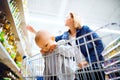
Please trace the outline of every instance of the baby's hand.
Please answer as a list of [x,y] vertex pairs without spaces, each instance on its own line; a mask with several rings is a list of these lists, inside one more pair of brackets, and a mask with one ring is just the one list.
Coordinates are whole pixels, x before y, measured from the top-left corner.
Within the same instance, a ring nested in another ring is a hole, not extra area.
[[41,49],[40,51],[42,55],[44,55],[49,52],[47,51],[45,51]]
[[45,55],[50,53],[50,51],[48,51],[50,50],[46,51],[42,49],[41,48],[40,53],[43,55]]
[[87,61],[83,61],[79,63],[78,66],[80,68],[82,68],[88,65],[88,62]]
[[46,51],[42,49],[40,51],[43,55],[47,53],[48,55],[48,53],[52,53],[55,49],[56,48],[56,44],[52,45],[48,51]]
[[34,28],[32,26],[28,25],[27,24],[26,29],[29,30],[31,32],[36,34],[36,32]]
[[49,50],[50,54],[51,53],[55,50],[56,46],[56,44],[55,44],[51,46]]

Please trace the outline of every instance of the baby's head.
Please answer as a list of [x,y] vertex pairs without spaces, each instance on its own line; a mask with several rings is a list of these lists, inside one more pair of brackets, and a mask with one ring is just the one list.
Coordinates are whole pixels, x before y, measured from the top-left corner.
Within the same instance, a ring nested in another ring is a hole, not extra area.
[[48,32],[46,31],[41,30],[37,32],[35,37],[35,41],[39,48],[41,48],[43,51],[48,52],[49,52],[50,49],[53,44],[54,44],[55,40],[54,36]]

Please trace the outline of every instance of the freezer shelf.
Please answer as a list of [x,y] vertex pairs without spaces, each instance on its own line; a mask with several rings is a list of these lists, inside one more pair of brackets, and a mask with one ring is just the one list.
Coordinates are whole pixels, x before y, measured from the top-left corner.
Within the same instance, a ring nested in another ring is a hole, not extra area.
[[105,66],[103,67],[106,68],[110,66],[112,66],[120,62],[120,60],[113,62],[112,63]]
[[11,70],[21,78],[23,78],[21,72],[20,74],[20,69],[16,64],[12,58],[11,58],[9,54],[1,43],[0,44],[0,61],[7,65],[10,69],[11,67]]

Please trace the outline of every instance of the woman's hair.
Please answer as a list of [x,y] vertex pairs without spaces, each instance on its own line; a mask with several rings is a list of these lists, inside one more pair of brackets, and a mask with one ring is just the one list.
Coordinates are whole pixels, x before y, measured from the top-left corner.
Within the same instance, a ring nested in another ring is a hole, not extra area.
[[71,12],[70,15],[70,17],[74,19],[74,26],[77,30],[78,29],[82,28],[82,23],[81,25],[80,20],[78,16]]

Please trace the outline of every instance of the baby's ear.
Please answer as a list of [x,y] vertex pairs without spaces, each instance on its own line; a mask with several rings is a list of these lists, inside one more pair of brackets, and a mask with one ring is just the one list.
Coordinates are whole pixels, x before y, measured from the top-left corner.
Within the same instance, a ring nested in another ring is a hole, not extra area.
[[55,37],[53,36],[50,38],[54,41],[55,41]]

